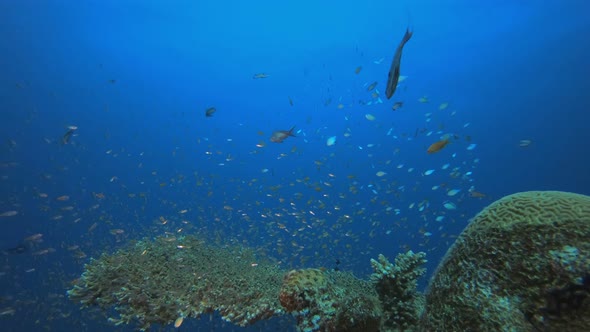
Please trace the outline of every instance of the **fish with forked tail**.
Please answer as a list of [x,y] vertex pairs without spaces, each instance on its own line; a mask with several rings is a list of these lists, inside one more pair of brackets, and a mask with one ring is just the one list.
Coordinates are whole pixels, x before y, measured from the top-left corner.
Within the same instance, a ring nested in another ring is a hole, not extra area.
[[293,126],[290,130],[286,131],[287,130],[278,130],[273,132],[270,138],[271,142],[277,143],[281,143],[290,136],[292,137],[296,137],[293,133],[295,126]]
[[386,95],[387,99],[391,98],[396,90],[400,75],[400,68],[402,52],[403,48],[407,41],[409,41],[413,34],[408,27],[405,34],[397,48],[388,74],[388,80],[386,90]]

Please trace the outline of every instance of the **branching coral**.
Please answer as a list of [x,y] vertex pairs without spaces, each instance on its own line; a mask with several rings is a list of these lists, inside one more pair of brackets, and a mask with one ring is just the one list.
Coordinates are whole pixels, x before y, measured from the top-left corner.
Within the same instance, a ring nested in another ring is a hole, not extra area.
[[423,305],[423,299],[421,294],[417,292],[417,281],[426,271],[423,265],[426,261],[424,252],[415,253],[411,250],[404,254],[399,254],[395,259],[395,264],[390,263],[385,256],[379,255],[378,260],[371,259],[371,264],[375,272],[371,276],[380,299],[384,314],[382,324],[384,329],[405,331],[415,327]]

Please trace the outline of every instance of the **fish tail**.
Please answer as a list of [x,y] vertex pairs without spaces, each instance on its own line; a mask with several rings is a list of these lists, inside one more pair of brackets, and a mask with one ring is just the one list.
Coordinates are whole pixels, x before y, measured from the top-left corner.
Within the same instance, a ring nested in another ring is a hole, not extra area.
[[296,137],[293,133],[293,132],[295,128],[295,126],[292,126],[290,130],[288,132],[289,136]]
[[402,43],[407,43],[405,42],[409,41],[413,34],[413,30],[410,29],[410,27],[407,27]]

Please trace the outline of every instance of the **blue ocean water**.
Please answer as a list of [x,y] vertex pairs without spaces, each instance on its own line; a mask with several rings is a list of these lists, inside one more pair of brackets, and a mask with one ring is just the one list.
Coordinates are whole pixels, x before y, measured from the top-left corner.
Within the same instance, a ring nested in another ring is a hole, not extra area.
[[[168,234],[199,234],[214,243],[240,243],[281,261],[285,269],[311,267],[340,268],[366,278],[371,272],[369,260],[382,253],[390,258],[409,249],[428,253],[428,278],[454,239],[477,212],[495,200],[512,193],[530,190],[561,190],[590,195],[589,119],[590,36],[589,3],[581,0],[519,1],[299,1],[201,1],[5,1],[0,2],[0,214],[0,250],[0,322],[3,331],[134,330],[130,327],[114,327],[96,310],[82,310],[65,295],[90,258],[123,247],[134,240]],[[288,318],[275,319],[243,329],[214,318],[187,320],[179,330],[223,331],[288,329],[295,322]],[[401,73],[405,78],[390,101],[384,95],[391,58],[407,27],[415,33],[403,50]],[[273,131],[294,128],[295,135],[280,143],[270,142]],[[437,153],[427,154],[428,146],[448,136],[451,142]],[[77,127],[67,142],[62,142],[69,126]],[[205,117],[206,108],[216,108],[212,117]],[[393,111],[395,101],[404,105]]]

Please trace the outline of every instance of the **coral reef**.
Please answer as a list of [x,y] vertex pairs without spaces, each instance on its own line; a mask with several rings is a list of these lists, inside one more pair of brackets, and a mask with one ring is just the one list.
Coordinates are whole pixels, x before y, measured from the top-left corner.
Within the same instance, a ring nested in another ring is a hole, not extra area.
[[241,247],[231,248],[211,246],[195,237],[188,236],[177,239],[161,238],[140,241],[127,248],[119,250],[112,254],[104,254],[85,265],[85,271],[68,293],[69,297],[84,307],[97,306],[108,312],[112,307],[117,314],[108,320],[115,324],[136,324],[140,330],[149,329],[152,324],[166,325],[175,322],[179,325],[184,319],[218,311],[224,320],[242,326],[276,315],[290,313],[295,316],[299,331],[385,331],[408,330],[417,317],[419,297],[416,293],[416,281],[423,273],[424,254],[408,252],[397,257],[394,266],[381,254],[378,262],[373,260],[375,271],[371,280],[362,280],[349,273],[322,269],[280,270],[274,263],[258,260],[250,250]]
[[358,279],[351,274],[337,271],[326,271],[318,269],[303,269],[299,270],[292,270],[285,275],[279,296],[281,303],[287,312],[293,313],[297,320],[299,331],[378,331],[381,313],[380,305],[376,291],[370,282]]
[[542,192],[535,191],[515,194],[500,199],[483,210],[474,218],[449,250],[439,266],[427,290],[425,308],[420,324],[421,331],[584,331],[590,326],[590,302],[588,298],[590,263],[590,197],[571,193],[546,191]]
[[326,273],[320,269],[308,268],[310,269],[293,270],[287,273],[284,277],[279,297],[281,305],[285,308],[287,312],[301,311],[309,307],[311,301],[320,296],[328,291],[328,279]]
[[371,264],[375,272],[371,275],[383,309],[382,325],[381,331],[404,331],[411,330],[415,328],[423,308],[424,302],[423,295],[417,292],[417,281],[427,270],[421,266],[427,262],[425,258],[426,254],[422,252],[414,253],[411,250],[404,254],[399,254],[395,259],[395,264],[390,263],[385,256],[379,254],[378,261],[372,259]]
[[178,239],[158,238],[154,240],[139,241],[134,245],[109,255],[103,254],[100,258],[91,260],[85,267],[85,271],[68,294],[71,299],[80,303],[83,307],[99,306],[105,310],[114,307],[119,316],[108,319],[116,325],[133,323],[143,330],[148,329],[151,324],[170,324],[180,317],[198,317],[202,314],[217,310],[226,321],[243,326],[284,312],[277,297],[284,272],[270,262],[259,261],[252,252],[243,248],[223,248],[211,246],[194,237],[188,236]]
[[215,247],[191,235],[177,239],[160,238],[138,242],[128,248],[91,260],[85,267],[85,272],[68,293],[71,298],[86,307],[99,306],[107,312],[114,307],[116,315],[108,319],[115,324],[137,324],[140,329],[148,329],[151,324],[169,324],[216,311],[227,321],[242,326],[276,315],[289,313],[295,316],[299,331],[586,331],[590,325],[590,197],[564,192],[525,192],[504,197],[484,209],[474,218],[449,250],[432,278],[425,296],[416,291],[417,279],[424,274],[425,254],[410,251],[397,256],[393,265],[383,254],[371,262],[374,272],[369,280],[358,279],[349,273],[320,269],[281,270],[272,261],[260,261],[251,250],[241,247]]

